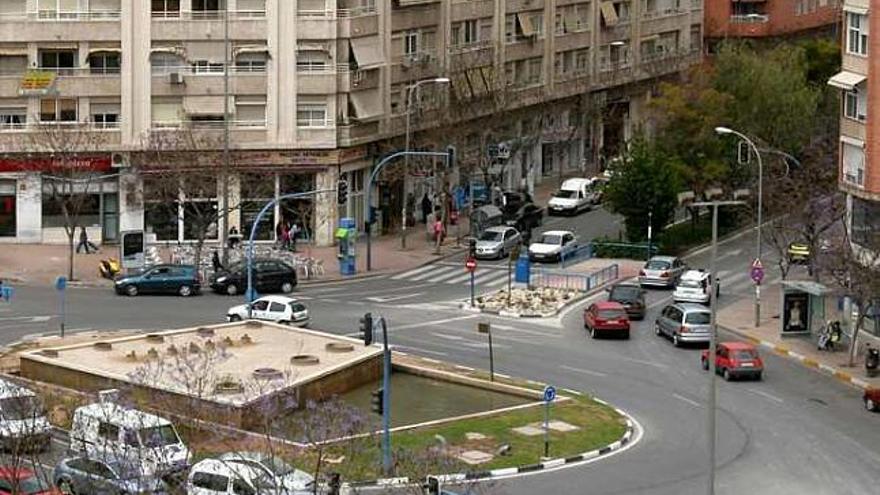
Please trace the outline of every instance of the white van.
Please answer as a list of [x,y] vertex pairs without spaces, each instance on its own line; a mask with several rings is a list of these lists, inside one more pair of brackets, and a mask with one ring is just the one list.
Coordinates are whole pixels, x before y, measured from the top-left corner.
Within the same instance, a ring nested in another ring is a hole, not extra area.
[[6,380],[0,380],[0,441],[3,447],[9,449],[20,447],[24,445],[42,450],[49,446],[51,427],[46,416],[45,409],[35,393],[27,388]]
[[565,180],[562,184],[559,191],[555,192],[548,204],[548,214],[576,214],[581,211],[588,210],[599,201],[599,194],[593,189],[593,180],[584,178],[575,178]]
[[140,463],[145,473],[154,474],[173,474],[187,469],[191,460],[191,452],[181,439],[172,423],[165,419],[139,410],[126,408],[102,397],[102,401],[75,409],[70,434],[70,449],[74,452],[103,459],[110,458]]

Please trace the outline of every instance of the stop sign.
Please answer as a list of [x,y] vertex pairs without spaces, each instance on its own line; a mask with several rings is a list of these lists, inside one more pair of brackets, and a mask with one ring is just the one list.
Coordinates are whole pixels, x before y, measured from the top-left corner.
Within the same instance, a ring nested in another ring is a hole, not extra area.
[[467,258],[465,264],[466,269],[470,272],[474,272],[477,266],[477,264],[476,259],[472,258]]

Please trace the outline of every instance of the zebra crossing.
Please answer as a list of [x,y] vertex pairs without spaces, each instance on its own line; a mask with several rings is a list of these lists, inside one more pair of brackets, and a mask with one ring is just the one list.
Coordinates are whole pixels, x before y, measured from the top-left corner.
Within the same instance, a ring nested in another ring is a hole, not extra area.
[[[391,280],[437,284],[460,285],[470,285],[470,275],[461,264],[444,264],[438,263],[423,266],[391,276]],[[505,266],[487,266],[485,267],[478,267],[475,273],[475,284],[484,287],[495,287],[507,283],[508,272]]]

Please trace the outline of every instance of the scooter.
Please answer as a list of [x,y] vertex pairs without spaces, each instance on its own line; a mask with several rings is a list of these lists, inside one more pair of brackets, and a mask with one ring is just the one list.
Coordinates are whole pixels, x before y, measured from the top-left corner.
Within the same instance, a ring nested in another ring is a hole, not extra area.
[[100,261],[99,268],[99,274],[104,278],[112,280],[114,279],[116,275],[120,273],[121,269],[120,263],[117,259],[113,258],[109,258]]
[[821,328],[817,344],[817,350],[834,351],[835,345],[841,341],[842,333],[839,321],[829,321]]
[[866,343],[866,354],[865,363],[866,375],[869,377],[876,377],[878,374],[878,367],[880,367],[880,349],[875,348]]

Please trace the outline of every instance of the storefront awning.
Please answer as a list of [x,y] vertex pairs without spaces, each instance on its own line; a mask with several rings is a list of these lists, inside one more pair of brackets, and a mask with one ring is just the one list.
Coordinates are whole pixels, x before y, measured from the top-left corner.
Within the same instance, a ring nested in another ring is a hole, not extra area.
[[365,120],[382,115],[381,100],[379,96],[378,89],[373,90],[361,91],[351,93],[349,97],[356,114],[355,117],[359,120]]
[[351,47],[355,57],[358,66],[362,68],[382,64],[383,58],[380,48],[380,40],[378,36],[370,36],[361,38],[354,38],[350,40]]
[[863,82],[867,77],[863,75],[846,71],[842,71],[829,79],[828,84],[830,85],[844,90],[851,91],[859,84]]
[[184,110],[187,115],[224,115],[224,98],[221,96],[187,96],[184,101]]

